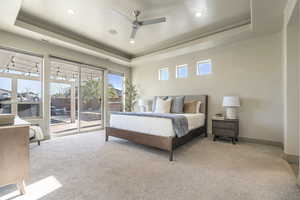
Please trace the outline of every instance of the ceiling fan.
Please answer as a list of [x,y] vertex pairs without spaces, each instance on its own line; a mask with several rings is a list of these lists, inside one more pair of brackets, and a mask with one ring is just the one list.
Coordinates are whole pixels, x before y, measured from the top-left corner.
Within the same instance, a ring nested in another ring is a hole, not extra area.
[[138,10],[134,10],[132,14],[134,15],[135,19],[133,20],[126,15],[118,11],[114,10],[113,11],[115,12],[123,17],[125,17],[131,24],[132,22],[132,31],[130,37],[130,43],[134,43],[134,40],[137,32],[139,28],[146,25],[151,25],[166,22],[166,17],[157,18],[146,20],[140,21],[138,18],[141,13],[142,12]]

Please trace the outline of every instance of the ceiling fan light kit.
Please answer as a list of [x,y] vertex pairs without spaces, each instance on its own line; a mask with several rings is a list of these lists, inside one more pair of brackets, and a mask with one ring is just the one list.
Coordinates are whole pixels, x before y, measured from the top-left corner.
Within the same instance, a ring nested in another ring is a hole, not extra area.
[[134,39],[130,39],[129,43],[130,42],[132,44],[136,43],[135,42],[135,40]]
[[135,18],[133,21],[127,16],[124,14],[118,11],[114,10],[114,12],[125,18],[131,22],[132,24],[132,31],[131,33],[129,42],[132,44],[136,43],[135,42],[135,39],[138,29],[146,25],[151,25],[166,22],[166,17],[163,17],[146,20],[141,21],[137,18],[140,16],[141,12],[142,11],[136,10],[135,11],[134,9],[133,14]]

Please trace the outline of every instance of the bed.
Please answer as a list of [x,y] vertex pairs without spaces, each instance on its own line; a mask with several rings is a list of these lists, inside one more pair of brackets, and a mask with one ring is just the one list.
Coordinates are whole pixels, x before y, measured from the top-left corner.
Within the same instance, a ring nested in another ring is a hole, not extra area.
[[[145,145],[167,151],[169,152],[169,160],[173,162],[173,154],[174,150],[179,146],[184,144],[196,137],[202,135],[207,136],[207,125],[208,103],[208,95],[189,95],[185,97],[185,101],[198,100],[202,102],[198,113],[192,114],[171,114],[176,118],[185,118],[188,122],[186,134],[179,137],[174,130],[174,120],[172,119],[157,116],[153,117],[151,113],[112,113],[110,117],[110,125],[106,129],[106,140],[107,142],[110,136],[125,139],[136,143]],[[170,113],[168,117],[171,115]]]

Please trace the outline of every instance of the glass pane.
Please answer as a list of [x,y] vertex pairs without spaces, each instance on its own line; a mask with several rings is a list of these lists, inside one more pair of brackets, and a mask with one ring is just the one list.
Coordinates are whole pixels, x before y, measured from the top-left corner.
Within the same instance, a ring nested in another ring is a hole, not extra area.
[[41,96],[41,81],[31,80],[18,79],[17,97],[17,101],[20,102],[40,102]]
[[177,67],[177,78],[184,78],[188,76],[187,66],[180,66],[182,67]]
[[18,107],[18,116],[23,117],[36,117],[40,116],[40,104],[36,103],[38,104],[18,104],[17,109]]
[[16,75],[20,75],[28,77],[40,77],[40,69],[42,65],[42,59],[38,57],[10,51],[0,49],[0,53],[2,61],[4,62],[0,67],[0,71],[3,73],[11,75],[13,74]]
[[123,75],[115,74],[108,74],[108,99],[109,111],[123,111],[123,96],[124,88],[123,90],[124,82],[124,77]]
[[11,104],[0,104],[0,114],[11,114],[11,106],[12,108]]
[[168,69],[160,69],[160,80],[168,80],[169,76]]
[[94,70],[87,68],[82,67],[81,70],[81,81],[80,85],[81,89],[80,91],[81,93],[80,98],[81,103],[80,110],[80,131],[88,131],[96,129],[102,128],[102,105],[103,83],[103,71]]
[[198,70],[198,75],[206,75],[211,73],[211,61],[209,60],[207,61],[199,62],[197,68],[198,66],[197,72]]
[[[0,56],[2,60],[6,64],[0,65],[0,72],[6,77],[0,77],[0,109],[3,109],[0,112],[15,112],[21,117],[40,117],[40,103],[42,95],[41,92],[42,84],[40,80],[40,75],[42,63],[42,59],[39,57],[24,54],[5,50],[0,50]],[[14,76],[14,78],[4,78],[7,77],[11,77]],[[13,87],[15,83],[17,88]],[[1,103],[6,104],[1,106]]]
[[79,68],[75,65],[67,64],[65,63],[51,62],[51,80],[50,84],[51,106],[51,114],[50,129],[51,135],[55,137],[60,136],[73,134],[78,133],[79,122],[78,117],[78,92],[79,72]]
[[10,78],[6,78],[0,77],[0,105],[1,103],[1,102],[10,101],[11,99],[12,89],[11,80]]

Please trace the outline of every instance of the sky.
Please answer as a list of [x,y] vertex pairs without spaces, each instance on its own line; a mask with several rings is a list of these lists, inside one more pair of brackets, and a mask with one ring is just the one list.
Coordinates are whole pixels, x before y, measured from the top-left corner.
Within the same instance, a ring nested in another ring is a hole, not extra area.
[[4,78],[0,77],[0,89],[11,90],[11,83],[10,79],[6,78]]
[[[17,89],[19,93],[26,92],[26,91],[30,91],[40,95],[41,93],[41,86],[39,81],[29,80],[18,79],[18,87]],[[11,91],[12,86],[11,83],[11,79],[7,78],[0,77],[0,89],[3,89]]]
[[113,85],[114,88],[121,90],[123,89],[123,76],[118,75],[114,74],[108,74],[108,83]]
[[202,62],[204,63],[199,63],[198,66],[199,69],[198,70],[200,73],[200,75],[204,75],[212,73],[211,72],[211,63],[209,62]]
[[[18,92],[24,92],[29,91],[33,92],[37,94],[41,94],[41,85],[39,81],[27,80],[19,79],[18,82]],[[118,75],[113,74],[109,74],[108,77],[108,83],[113,85],[115,89],[116,88],[122,90],[123,86],[123,77]],[[69,87],[69,85],[67,84],[65,84],[51,83],[50,93],[51,95],[59,92],[64,89]],[[0,89],[11,90],[11,79],[2,77],[0,77]]]
[[183,77],[181,78],[189,76],[188,75],[188,69],[186,65],[185,67],[181,67],[177,69],[178,71],[177,72],[177,76],[179,77]]
[[168,80],[169,78],[169,74],[168,69],[161,69],[160,72],[160,80]]

